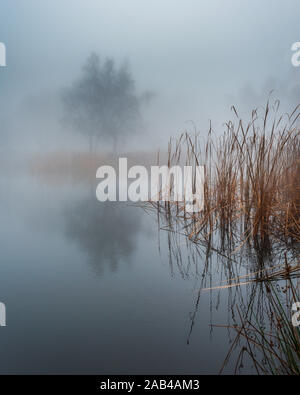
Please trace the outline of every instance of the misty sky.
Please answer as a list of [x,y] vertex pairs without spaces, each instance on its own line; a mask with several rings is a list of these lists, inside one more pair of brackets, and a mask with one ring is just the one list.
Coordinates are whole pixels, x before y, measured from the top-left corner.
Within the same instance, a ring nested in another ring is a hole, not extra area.
[[59,0],[0,0],[0,40],[7,46],[7,68],[0,68],[0,120],[10,135],[16,134],[18,138],[12,141],[19,146],[29,146],[36,143],[35,135],[43,135],[38,144],[48,141],[64,142],[59,126],[59,93],[62,88],[69,85],[79,74],[86,57],[93,51],[104,57],[111,56],[120,62],[126,59],[130,64],[138,92],[148,89],[156,93],[155,99],[144,112],[145,133],[134,137],[135,144],[143,145],[150,140],[152,145],[156,147],[171,135],[175,135],[185,128],[191,127],[187,120],[193,120],[199,129],[207,127],[209,118],[218,127],[227,115],[232,104],[251,110],[252,106],[261,105],[272,88],[277,89],[275,96],[296,105],[299,94],[300,69],[293,68],[291,64],[291,44],[300,40],[300,0],[254,0],[250,1],[236,0]]

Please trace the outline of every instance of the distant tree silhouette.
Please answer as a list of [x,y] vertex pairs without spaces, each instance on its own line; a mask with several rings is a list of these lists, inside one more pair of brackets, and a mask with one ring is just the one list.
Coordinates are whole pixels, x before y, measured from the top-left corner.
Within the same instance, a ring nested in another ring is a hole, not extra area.
[[121,138],[136,131],[140,123],[140,98],[136,95],[134,81],[127,65],[123,65],[117,69],[113,59],[107,59],[102,63],[98,55],[94,53],[91,54],[83,68],[82,74],[79,79],[74,82],[72,86],[64,91],[63,95],[64,115],[64,119],[69,125],[88,138],[90,151],[92,150],[100,139],[104,142],[110,142],[113,146],[115,152],[117,143]]

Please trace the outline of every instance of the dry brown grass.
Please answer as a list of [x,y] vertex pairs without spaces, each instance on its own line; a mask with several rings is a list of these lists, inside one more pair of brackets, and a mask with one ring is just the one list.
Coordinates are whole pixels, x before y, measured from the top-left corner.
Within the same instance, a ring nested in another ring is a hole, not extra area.
[[182,134],[178,140],[169,142],[169,167],[181,163],[188,165],[205,165],[204,203],[204,210],[199,213],[185,213],[185,202],[161,203],[153,204],[166,219],[171,228],[174,222],[181,221],[186,234],[193,242],[210,242],[212,236],[217,234],[221,244],[220,249],[229,249],[233,254],[246,244],[267,252],[272,242],[294,244],[300,243],[300,131],[296,126],[299,115],[299,105],[290,115],[278,116],[279,103],[275,102],[272,107],[268,102],[262,116],[257,109],[252,112],[250,121],[246,124],[238,117],[237,110],[233,108],[234,120],[226,123],[226,131],[222,137],[214,137],[211,127],[204,143],[199,135],[192,136],[187,133]]

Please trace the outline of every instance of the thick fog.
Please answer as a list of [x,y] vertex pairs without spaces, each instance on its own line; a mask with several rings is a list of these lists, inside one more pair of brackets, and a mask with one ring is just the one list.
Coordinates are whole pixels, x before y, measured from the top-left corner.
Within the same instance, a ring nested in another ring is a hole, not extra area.
[[140,102],[141,124],[135,134],[127,134],[122,146],[129,150],[164,147],[170,136],[175,136],[185,129],[191,130],[195,127],[204,134],[211,119],[216,131],[222,131],[222,124],[230,115],[230,106],[234,105],[245,112],[266,102],[269,92],[274,89],[273,97],[282,100],[285,108],[294,106],[300,102],[300,69],[291,65],[291,45],[300,40],[299,27],[300,4],[298,0],[255,0],[251,1],[231,0],[46,0],[0,0],[0,42],[5,43],[7,51],[7,67],[0,67],[0,121],[0,146],[18,151],[30,151],[78,149],[86,149],[87,143],[82,135],[74,132],[62,121],[63,115],[62,95],[81,75],[83,66],[92,52],[98,54],[103,61],[108,57],[113,59],[117,67],[126,62],[134,79],[137,98],[150,98]]

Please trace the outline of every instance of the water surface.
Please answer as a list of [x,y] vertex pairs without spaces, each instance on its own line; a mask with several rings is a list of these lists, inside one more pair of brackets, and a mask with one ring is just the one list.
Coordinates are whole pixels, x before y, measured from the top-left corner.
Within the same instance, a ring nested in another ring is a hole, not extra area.
[[[198,256],[189,262],[182,247],[182,264],[170,259],[168,232],[158,232],[156,218],[143,210],[125,203],[99,203],[96,199],[94,185],[75,183],[70,180],[58,183],[42,180],[23,173],[17,176],[6,177],[2,176],[0,198],[1,238],[1,258],[0,299],[7,306],[7,327],[0,328],[0,373],[91,374],[193,374],[218,373],[230,346],[231,337],[225,328],[211,328],[210,323],[227,324],[231,314],[228,302],[229,291],[203,293],[197,305],[199,287],[203,277],[204,257]],[[210,285],[219,279],[221,269],[217,265],[206,273]]]

